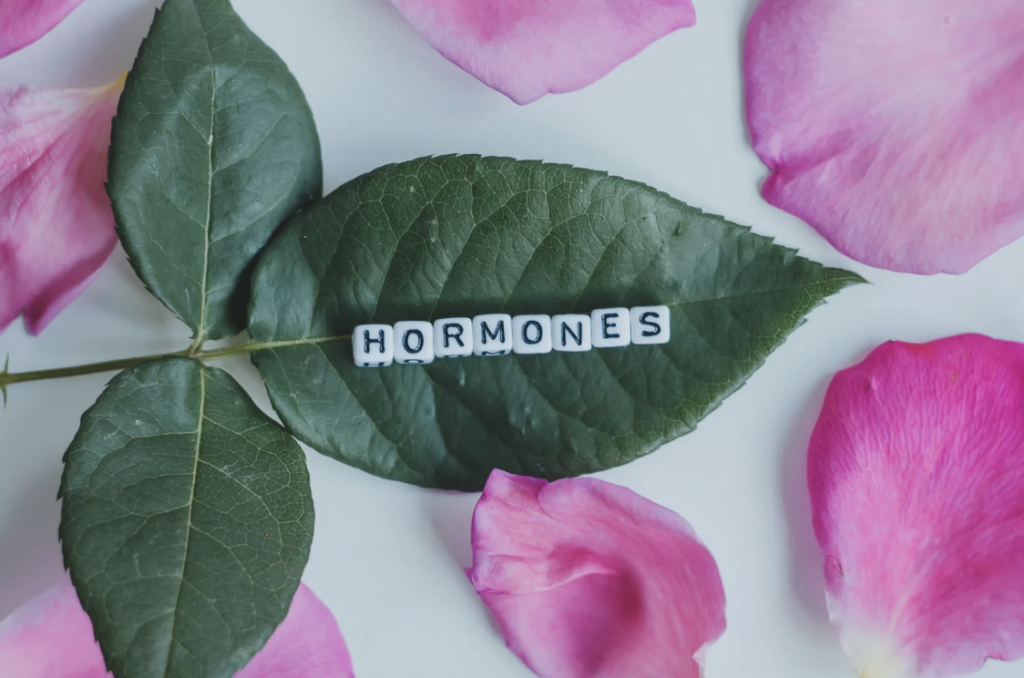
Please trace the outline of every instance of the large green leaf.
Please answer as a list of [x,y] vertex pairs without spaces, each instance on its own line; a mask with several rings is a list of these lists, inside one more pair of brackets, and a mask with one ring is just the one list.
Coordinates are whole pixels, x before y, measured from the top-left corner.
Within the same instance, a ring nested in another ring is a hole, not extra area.
[[302,90],[280,58],[248,29],[226,0],[168,0],[156,17],[129,76],[113,126],[108,191],[113,203],[119,235],[137,272],[155,296],[193,329],[197,342],[231,336],[244,328],[252,262],[281,223],[305,203],[322,194],[322,168],[316,127]]
[[110,668],[117,678],[229,678],[263,646],[286,615],[310,552],[314,514],[305,457],[293,439],[266,417],[227,373],[184,358],[167,358],[135,367],[117,376],[83,418],[81,428],[68,450],[61,490],[63,500],[61,530],[65,562]]
[[[709,215],[638,183],[571,167],[505,159],[464,156],[423,159],[381,168],[347,184],[294,218],[261,257],[255,274],[249,331],[255,340],[269,344],[253,356],[287,429],[319,451],[381,476],[421,485],[468,490],[479,489],[492,468],[548,478],[576,475],[624,464],[691,430],[749,377],[809,312],[827,296],[862,279],[847,271],[825,268],[721,218]],[[442,360],[427,366],[354,367],[348,335],[356,324],[472,315],[489,312],[550,314],[665,303],[672,309],[672,340],[668,345],[596,350],[590,352]]]

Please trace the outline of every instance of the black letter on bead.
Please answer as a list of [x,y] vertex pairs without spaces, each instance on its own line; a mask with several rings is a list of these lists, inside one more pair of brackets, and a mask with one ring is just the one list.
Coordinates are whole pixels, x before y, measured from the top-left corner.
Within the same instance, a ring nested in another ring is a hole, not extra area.
[[655,328],[652,330],[642,330],[641,334],[645,337],[651,337],[659,335],[662,331],[661,327],[658,323],[650,321],[650,318],[657,318],[658,314],[654,312],[646,312],[640,315],[640,324]]
[[[489,337],[490,338],[504,344],[505,338],[504,320],[500,320],[497,324],[496,329],[492,332],[487,326],[486,322],[481,322],[481,344],[486,344]],[[492,354],[484,354],[488,356]]]
[[602,331],[604,339],[611,339],[620,338],[620,334],[610,332],[611,327],[608,321],[611,318],[617,317],[617,314],[612,313],[610,314],[602,314],[601,318],[602,326]]
[[383,330],[379,330],[379,339],[371,339],[369,330],[364,330],[364,353],[369,354],[370,350],[370,345],[373,343],[379,343],[379,353],[385,353],[384,340],[385,342],[385,334]]
[[562,322],[561,327],[561,340],[562,346],[567,346],[568,342],[567,343],[566,333],[575,341],[578,346],[582,346],[583,333],[582,330],[582,322],[577,322],[577,332],[575,333],[568,327],[567,323]]
[[[461,337],[463,333],[464,329],[461,324],[444,324],[443,328],[444,342],[444,348],[450,348],[450,340],[454,339],[460,347],[465,347],[464,343]],[[451,328],[457,330],[456,332],[450,333]]]
[[[535,320],[530,320],[523,324],[521,332],[524,343],[531,345],[535,345],[541,342],[543,335],[543,329],[540,323]],[[534,339],[530,339],[528,335],[528,328],[536,327],[536,335]]]
[[[419,353],[423,349],[424,339],[422,332],[415,329],[413,329],[406,332],[403,338],[403,346],[406,351],[411,354]],[[411,347],[409,339],[413,335],[417,336],[418,341],[415,348]],[[413,361],[406,361],[411,363]],[[413,364],[418,364],[418,362]]]

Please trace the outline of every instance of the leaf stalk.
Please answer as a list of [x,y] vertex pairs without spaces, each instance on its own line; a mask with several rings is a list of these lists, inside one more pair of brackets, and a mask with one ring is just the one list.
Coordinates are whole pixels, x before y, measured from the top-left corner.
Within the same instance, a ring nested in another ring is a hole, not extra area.
[[206,350],[192,346],[177,352],[134,357],[61,368],[19,373],[10,373],[9,368],[9,355],[0,376],[0,388],[5,408],[7,403],[7,387],[13,384],[65,378],[117,371],[130,368],[142,363],[169,357],[189,357],[203,362],[265,350],[303,345],[313,345],[349,339],[351,335],[336,336],[273,342],[252,342],[235,346]]

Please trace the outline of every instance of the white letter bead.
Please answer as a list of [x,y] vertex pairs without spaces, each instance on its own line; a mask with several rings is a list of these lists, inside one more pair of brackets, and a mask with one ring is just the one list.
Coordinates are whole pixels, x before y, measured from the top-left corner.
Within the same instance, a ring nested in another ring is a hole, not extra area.
[[392,364],[394,356],[393,328],[389,325],[375,324],[357,325],[352,333],[353,355],[355,364],[360,367],[384,367]]
[[644,345],[663,344],[669,342],[671,333],[670,322],[670,312],[668,306],[651,306],[647,307],[633,307],[630,312],[632,343],[638,345]]
[[460,357],[465,357],[473,354],[473,336],[472,321],[468,318],[449,318],[436,320],[433,325],[434,337],[434,351],[437,358]]
[[473,317],[473,329],[474,353],[478,356],[499,356],[511,353],[513,345],[512,334],[512,319],[510,315],[504,314],[487,314]]
[[512,321],[512,329],[513,351],[517,354],[545,354],[552,352],[551,319],[549,315],[516,315]]
[[434,361],[435,356],[433,346],[434,332],[432,323],[423,321],[403,321],[394,324],[394,351],[395,361],[401,364],[428,364]]
[[630,344],[630,313],[628,308],[613,308],[596,310],[591,313],[592,337],[592,345],[597,348],[622,347]]
[[557,315],[552,318],[552,337],[555,351],[567,352],[584,352],[592,349],[591,316],[579,314],[568,314],[566,315]]

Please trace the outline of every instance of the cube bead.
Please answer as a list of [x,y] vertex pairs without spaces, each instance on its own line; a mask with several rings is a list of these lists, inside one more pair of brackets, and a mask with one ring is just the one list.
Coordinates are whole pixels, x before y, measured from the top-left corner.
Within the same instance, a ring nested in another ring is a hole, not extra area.
[[394,340],[393,329],[390,325],[376,324],[357,325],[353,331],[352,340],[354,361],[358,367],[384,367],[392,364],[394,357]]
[[547,315],[518,315],[512,318],[512,327],[513,351],[517,354],[529,355],[550,353],[552,349],[551,326],[551,317]]
[[435,356],[433,346],[434,337],[433,324],[425,321],[403,321],[394,324],[394,336],[395,340],[394,355],[395,361],[400,364],[428,364],[434,361]]
[[436,320],[433,325],[434,333],[434,348],[435,356],[439,358],[464,357],[472,355],[474,346],[473,337],[472,321],[468,318],[448,318]]
[[666,344],[670,339],[671,334],[670,313],[668,306],[649,306],[647,307],[635,307],[630,310],[631,330],[631,339],[633,344],[643,345]]
[[596,309],[591,313],[592,343],[595,348],[602,348],[621,347],[629,345],[631,341],[630,313],[628,308]]
[[552,322],[552,338],[554,350],[564,352],[584,352],[592,350],[591,316],[579,314],[553,315]]
[[473,317],[473,330],[474,352],[476,356],[495,356],[506,355],[512,352],[513,345],[512,328],[512,319],[510,315],[504,314],[487,314]]

